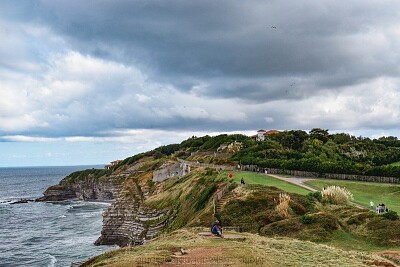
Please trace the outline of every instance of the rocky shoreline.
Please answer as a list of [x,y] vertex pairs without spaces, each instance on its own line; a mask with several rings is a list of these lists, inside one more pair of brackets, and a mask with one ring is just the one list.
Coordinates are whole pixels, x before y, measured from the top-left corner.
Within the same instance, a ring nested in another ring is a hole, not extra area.
[[[70,200],[75,200],[107,202],[112,204],[103,212],[103,226],[100,237],[95,242],[96,245],[113,245],[124,246],[140,244],[145,240],[151,239],[167,226],[173,217],[167,209],[162,211],[145,207],[142,203],[153,194],[149,186],[149,180],[138,182],[138,179],[126,179],[121,182],[121,175],[112,175],[105,177],[95,178],[90,175],[78,180],[73,180],[65,178],[57,185],[49,187],[43,194],[43,196],[35,200],[41,202],[50,202]],[[188,172],[186,165],[175,162],[167,163],[156,169],[150,171],[150,181],[162,181],[172,177],[183,176]]]

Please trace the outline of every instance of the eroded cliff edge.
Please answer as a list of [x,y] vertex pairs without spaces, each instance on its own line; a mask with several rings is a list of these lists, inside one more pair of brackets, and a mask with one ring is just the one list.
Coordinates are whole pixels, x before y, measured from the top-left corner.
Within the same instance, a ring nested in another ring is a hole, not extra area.
[[151,239],[170,224],[175,217],[174,206],[156,207],[145,204],[146,200],[155,196],[163,191],[161,184],[170,178],[181,178],[190,172],[190,168],[186,164],[164,158],[158,159],[151,157],[144,157],[137,160],[125,161],[111,170],[89,170],[74,173],[66,177],[57,185],[49,187],[37,201],[53,201],[74,200],[97,201],[112,201],[111,206],[107,208],[103,214],[103,226],[101,235],[95,243],[97,245],[114,245],[125,246],[138,244],[144,239]]
[[119,193],[121,186],[121,180],[111,174],[111,172],[107,170],[90,169],[90,170],[81,171],[72,173],[60,181],[59,185],[50,186],[43,194],[44,196],[35,200],[38,201],[53,201],[74,200],[97,201],[112,201],[116,199]]

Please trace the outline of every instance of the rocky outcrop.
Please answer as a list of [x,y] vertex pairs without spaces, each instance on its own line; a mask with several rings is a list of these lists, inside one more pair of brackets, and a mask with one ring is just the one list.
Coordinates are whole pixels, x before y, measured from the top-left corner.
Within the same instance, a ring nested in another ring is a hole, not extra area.
[[103,227],[101,235],[95,243],[97,245],[111,245],[115,244],[120,246],[124,246],[140,244],[143,240],[147,240],[152,238],[160,232],[168,223],[170,217],[167,211],[161,211],[143,206],[143,203],[147,197],[151,196],[152,194],[147,183],[139,183],[137,179],[126,180],[124,187],[120,192],[120,196],[103,214]]
[[147,240],[151,239],[167,226],[168,220],[165,212],[152,209],[145,208],[135,203],[129,203],[121,201],[118,201],[106,210],[103,215],[103,228],[100,236],[95,243],[97,245],[113,245],[115,244],[121,246],[135,245],[140,244],[142,240]]
[[[123,246],[140,244],[142,240],[152,239],[170,223],[174,219],[173,211],[167,210],[157,210],[146,207],[142,204],[147,198],[153,195],[147,182],[140,183],[138,179],[126,180],[124,188],[120,191],[120,197],[103,213],[103,227],[101,235],[95,243],[97,245],[110,245],[115,244]],[[154,171],[152,175],[153,181],[160,182],[173,177],[180,177],[188,173],[191,169],[184,163],[176,162],[172,161],[168,161]]]
[[44,196],[37,199],[35,200],[39,202],[42,201],[61,201],[71,199],[75,199],[77,198],[75,192],[70,188],[66,186],[57,185],[49,187],[44,193],[43,192]]
[[168,179],[176,177],[181,177],[189,173],[190,171],[190,166],[188,165],[184,162],[166,162],[159,168],[153,172],[153,181],[156,182],[161,182]]
[[113,200],[112,205],[103,212],[103,227],[101,235],[95,243],[97,245],[114,245],[125,246],[139,244],[145,239],[151,239],[164,229],[174,217],[171,210],[158,210],[143,206],[144,201],[153,194],[151,188],[151,180],[155,177],[154,181],[160,182],[173,177],[180,177],[186,174],[190,171],[190,167],[184,162],[169,161],[153,172],[145,171],[146,165],[142,169],[143,162],[138,162],[119,175],[115,175],[96,177],[90,174],[75,180],[70,177],[66,177],[57,185],[50,187],[44,192],[44,196],[35,201],[89,200],[108,201]]
[[116,180],[117,178],[113,176],[106,177],[102,177],[101,179],[94,178],[89,175],[89,176],[77,181],[72,181],[65,178],[61,181],[59,185],[55,185],[50,187],[44,192],[44,196],[35,200],[38,201],[52,201],[75,200],[100,201],[111,201],[116,199],[120,190],[120,186]]

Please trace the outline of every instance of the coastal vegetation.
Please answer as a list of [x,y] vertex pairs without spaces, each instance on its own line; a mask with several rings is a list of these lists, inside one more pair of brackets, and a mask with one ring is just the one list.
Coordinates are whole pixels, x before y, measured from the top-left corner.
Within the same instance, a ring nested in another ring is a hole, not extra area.
[[329,134],[328,130],[318,128],[312,129],[309,133],[299,130],[285,131],[269,135],[264,141],[256,141],[249,139],[244,142],[244,148],[232,157],[232,160],[239,162],[243,164],[255,165],[263,167],[314,172],[322,174],[327,173],[354,174],[362,175],[383,176],[400,177],[400,167],[398,163],[400,160],[400,141],[395,137],[383,137],[376,139],[372,139],[365,137],[357,137],[343,133]]
[[353,194],[354,198],[354,202],[364,206],[368,206],[371,200],[374,202],[375,206],[383,202],[389,209],[400,213],[400,185],[387,184],[349,181],[334,180],[324,179],[317,179],[313,180],[309,180],[304,183],[313,187],[321,190],[326,187],[334,185],[347,188]]
[[[400,161],[398,139],[390,138],[371,139],[354,137],[344,134],[329,134],[327,130],[314,129],[308,133],[301,131],[290,131],[274,134],[259,142],[243,135],[228,135],[193,137],[180,143],[160,147],[148,152],[129,157],[107,170],[90,170],[74,173],[66,177],[62,185],[68,187],[68,183],[78,183],[81,179],[85,184],[90,180],[118,181],[120,194],[114,209],[107,221],[117,218],[116,222],[126,225],[124,220],[134,223],[139,223],[132,214],[138,214],[144,220],[141,226],[145,230],[137,237],[144,238],[151,229],[161,229],[153,235],[157,238],[144,246],[119,250],[101,255],[86,262],[84,266],[123,266],[134,265],[146,258],[154,260],[159,264],[167,264],[176,261],[175,253],[181,248],[189,252],[187,257],[196,257],[198,251],[209,254],[212,245],[221,245],[234,262],[229,266],[240,266],[240,259],[248,251],[265,251],[259,256],[271,266],[285,263],[292,265],[299,262],[298,253],[310,255],[310,259],[302,260],[302,266],[316,265],[312,258],[324,253],[323,259],[331,266],[338,266],[348,262],[350,266],[376,265],[395,266],[391,262],[368,252],[400,249],[400,221],[397,216],[399,185],[319,179],[307,181],[308,185],[321,191],[313,192],[294,184],[260,173],[245,171],[237,171],[237,164],[286,169],[314,171],[320,173],[328,172],[370,174],[377,170],[386,170],[378,175],[392,175],[398,177],[398,173],[386,172],[400,170],[396,163]],[[211,237],[207,238],[197,235],[204,227],[208,227],[216,217],[226,226],[240,231],[236,235],[244,237],[244,241],[227,241]],[[180,164],[180,158],[193,163],[189,172],[182,175],[172,176],[161,182],[152,179],[155,171],[165,168],[166,174],[179,173],[172,167]],[[354,205],[353,201],[366,207],[371,199],[377,204],[383,202],[394,211],[382,214]],[[268,255],[279,248],[291,255],[271,260]],[[114,223],[109,221],[110,233],[114,233]],[[135,244],[136,239],[132,239],[126,244]],[[251,254],[250,260],[258,258]],[[245,184],[239,183],[243,177]],[[229,168],[225,172],[222,166]]]

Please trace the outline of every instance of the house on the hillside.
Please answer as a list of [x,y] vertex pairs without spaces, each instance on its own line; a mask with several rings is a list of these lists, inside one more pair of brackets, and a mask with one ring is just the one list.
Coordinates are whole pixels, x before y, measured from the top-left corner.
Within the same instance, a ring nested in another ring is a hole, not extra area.
[[228,147],[228,145],[226,144],[222,144],[217,148],[217,152],[218,152],[222,151]]
[[252,138],[257,141],[264,141],[267,136],[273,134],[279,133],[281,131],[275,130],[269,130],[267,131],[263,129],[259,129],[261,130],[258,130],[256,135],[251,136],[251,138]]
[[106,165],[105,164],[105,169],[110,169],[114,166],[123,161],[121,160],[117,160],[110,162],[110,164]]

